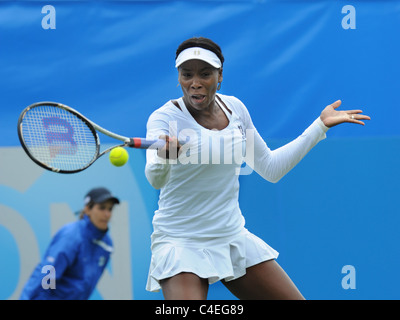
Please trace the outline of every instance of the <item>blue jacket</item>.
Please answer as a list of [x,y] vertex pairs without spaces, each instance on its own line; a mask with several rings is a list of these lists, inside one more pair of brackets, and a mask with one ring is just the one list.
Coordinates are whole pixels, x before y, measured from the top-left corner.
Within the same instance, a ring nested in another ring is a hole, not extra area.
[[[110,255],[112,251],[112,241],[107,233],[96,228],[91,222],[89,218],[85,215],[83,219],[66,225],[57,232],[48,248],[42,261],[38,264],[24,288],[19,299],[40,300],[58,299],[79,300],[84,300],[88,299],[93,291],[109,260]],[[45,266],[53,266],[55,273],[55,290],[50,287],[43,288],[42,283],[43,278],[46,284],[52,283],[48,278],[50,274],[41,270]]]

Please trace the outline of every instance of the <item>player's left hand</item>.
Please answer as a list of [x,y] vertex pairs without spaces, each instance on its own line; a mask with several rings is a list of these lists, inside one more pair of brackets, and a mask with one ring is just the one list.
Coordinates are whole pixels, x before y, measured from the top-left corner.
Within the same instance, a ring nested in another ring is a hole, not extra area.
[[320,117],[323,122],[325,126],[329,127],[329,128],[345,122],[358,124],[365,125],[365,124],[362,120],[370,120],[370,117],[362,114],[362,110],[346,110],[340,111],[336,110],[341,104],[341,100],[337,100],[337,101],[327,106],[321,113]]

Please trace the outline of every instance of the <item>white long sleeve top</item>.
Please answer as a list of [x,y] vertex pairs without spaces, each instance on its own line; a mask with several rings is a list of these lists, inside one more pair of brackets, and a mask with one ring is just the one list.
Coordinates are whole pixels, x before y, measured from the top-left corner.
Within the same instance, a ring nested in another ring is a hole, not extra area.
[[152,113],[147,124],[147,139],[157,139],[161,134],[178,137],[179,141],[187,142],[181,147],[179,158],[175,160],[168,160],[158,157],[156,150],[147,149],[145,173],[148,180],[153,187],[160,190],[158,207],[153,218],[154,234],[165,234],[182,238],[223,237],[238,234],[244,227],[245,221],[239,206],[239,174],[243,161],[269,182],[277,182],[295,166],[317,143],[326,137],[327,128],[318,117],[298,138],[275,150],[270,150],[255,128],[248,111],[242,102],[235,97],[217,94],[217,102],[230,120],[228,126],[222,130],[209,130],[199,125],[186,108],[182,98],[178,99],[180,109],[170,101]]

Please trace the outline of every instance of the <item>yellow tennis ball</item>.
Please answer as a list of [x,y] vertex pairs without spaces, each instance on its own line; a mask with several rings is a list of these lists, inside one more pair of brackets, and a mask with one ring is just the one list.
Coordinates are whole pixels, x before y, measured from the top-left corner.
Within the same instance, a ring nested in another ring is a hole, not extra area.
[[121,147],[117,147],[113,149],[112,149],[109,155],[110,162],[115,166],[119,167],[124,165],[128,160],[129,159],[129,155],[127,151],[123,148]]

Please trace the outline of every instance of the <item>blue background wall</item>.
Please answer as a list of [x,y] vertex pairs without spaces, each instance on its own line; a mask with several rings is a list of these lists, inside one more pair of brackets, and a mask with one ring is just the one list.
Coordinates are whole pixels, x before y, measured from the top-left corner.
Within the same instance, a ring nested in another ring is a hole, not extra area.
[[[0,299],[18,298],[21,287],[46,248],[54,231],[64,223],[74,219],[73,212],[81,208],[84,193],[93,186],[106,185],[124,201],[111,228],[116,243],[115,258],[91,299],[162,299],[161,293],[149,293],[144,290],[150,256],[151,219],[157,204],[157,193],[144,178],[144,151],[131,149],[129,166],[113,168],[105,157],[84,172],[73,175],[59,175],[40,169],[30,161],[20,148],[15,124],[22,109],[33,102],[48,100],[62,102],[75,108],[97,123],[112,131],[128,136],[144,136],[146,121],[151,112],[169,100],[181,96],[174,64],[175,50],[182,41],[193,36],[207,36],[220,44],[226,59],[221,93],[236,96],[246,104],[259,131],[271,148],[276,148],[296,137],[317,117],[325,106],[338,99],[343,100],[342,109],[362,108],[372,119],[365,127],[344,124],[328,131],[327,137],[291,172],[277,184],[270,184],[255,174],[241,176],[240,204],[249,229],[280,252],[279,261],[307,299],[398,299],[400,256],[398,248],[400,219],[398,210],[400,143],[399,117],[400,83],[399,55],[400,5],[397,1],[219,1],[0,1],[0,247],[2,258],[0,264]],[[56,29],[42,29],[42,19],[47,15],[41,11],[44,5],[52,5],[56,11]],[[356,289],[344,290],[342,268],[347,265],[354,266],[356,273]],[[342,23],[348,13],[341,8],[351,4],[356,11],[356,29],[344,29]],[[221,284],[210,287],[209,299],[229,299],[234,298]],[[111,143],[110,139],[102,138],[102,142]]]

